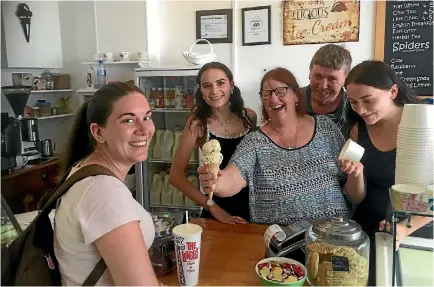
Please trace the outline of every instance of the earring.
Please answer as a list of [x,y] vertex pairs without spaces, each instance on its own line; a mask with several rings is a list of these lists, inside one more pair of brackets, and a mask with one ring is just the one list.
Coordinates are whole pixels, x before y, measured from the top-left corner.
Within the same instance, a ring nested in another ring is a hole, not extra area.
[[299,104],[298,100],[296,103],[296,106],[300,105]]

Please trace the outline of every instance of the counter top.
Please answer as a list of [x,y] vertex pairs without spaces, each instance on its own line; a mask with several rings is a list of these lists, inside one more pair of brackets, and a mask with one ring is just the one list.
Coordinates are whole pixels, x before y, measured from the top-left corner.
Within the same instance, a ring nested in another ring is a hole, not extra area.
[[17,176],[19,176],[32,171],[54,165],[59,164],[59,159],[55,157],[51,160],[40,164],[27,164],[23,167],[19,169],[13,170],[12,173],[1,177],[1,180],[4,181],[8,180]]
[[[267,225],[248,224],[244,225],[230,225],[221,223],[211,219],[193,219],[189,222],[200,225],[203,229],[201,245],[199,280],[198,286],[228,285],[237,286],[257,286],[262,285],[255,273],[255,264],[265,257],[265,250],[264,235]],[[170,273],[158,278],[161,282],[168,286],[179,286],[176,269]]]

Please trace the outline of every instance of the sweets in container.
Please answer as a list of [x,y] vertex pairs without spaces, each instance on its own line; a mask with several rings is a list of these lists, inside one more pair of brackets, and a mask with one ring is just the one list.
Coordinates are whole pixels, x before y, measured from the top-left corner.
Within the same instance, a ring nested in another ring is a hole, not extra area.
[[262,260],[256,264],[255,270],[260,280],[264,286],[302,286],[306,279],[307,270],[302,264],[297,261],[290,259],[282,257],[273,257]]
[[341,215],[336,215],[329,218],[315,220],[305,233],[307,279],[310,285],[315,286],[365,286],[368,284],[370,243],[368,235],[364,232],[359,224]]

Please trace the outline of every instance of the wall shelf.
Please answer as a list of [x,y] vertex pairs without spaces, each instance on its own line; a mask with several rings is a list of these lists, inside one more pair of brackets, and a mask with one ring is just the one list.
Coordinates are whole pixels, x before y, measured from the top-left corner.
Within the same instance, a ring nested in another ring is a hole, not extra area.
[[54,90],[32,90],[31,92],[32,94],[45,93],[56,93],[71,92],[75,90],[71,89],[62,89],[56,90],[52,89]]
[[[105,65],[119,65],[134,64],[138,64],[140,62],[147,62],[145,61],[135,61],[131,60],[129,61],[107,61],[102,63]],[[87,62],[82,62],[82,64],[87,65],[97,65],[100,63],[97,61],[85,61]]]
[[81,89],[77,90],[77,93],[94,93],[98,90],[96,89]]
[[67,113],[69,114],[64,114],[54,115],[41,117],[37,117],[37,119],[41,120],[50,119],[61,118],[66,117],[70,117],[74,115],[73,113]]

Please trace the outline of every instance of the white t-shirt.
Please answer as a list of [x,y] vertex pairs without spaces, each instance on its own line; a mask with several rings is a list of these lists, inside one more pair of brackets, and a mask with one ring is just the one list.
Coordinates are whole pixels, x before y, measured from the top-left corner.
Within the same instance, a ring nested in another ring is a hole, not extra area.
[[[119,180],[113,176],[99,175],[84,179],[73,185],[70,189],[59,201],[56,210],[54,224],[54,252],[58,261],[63,285],[82,285],[101,258],[101,256],[94,243],[98,238],[120,226],[133,221],[140,221],[140,225],[147,248],[151,247],[155,234],[155,230],[151,216],[133,197],[129,189]],[[96,285],[115,285],[108,268]],[[74,167],[70,175],[79,169]]]

